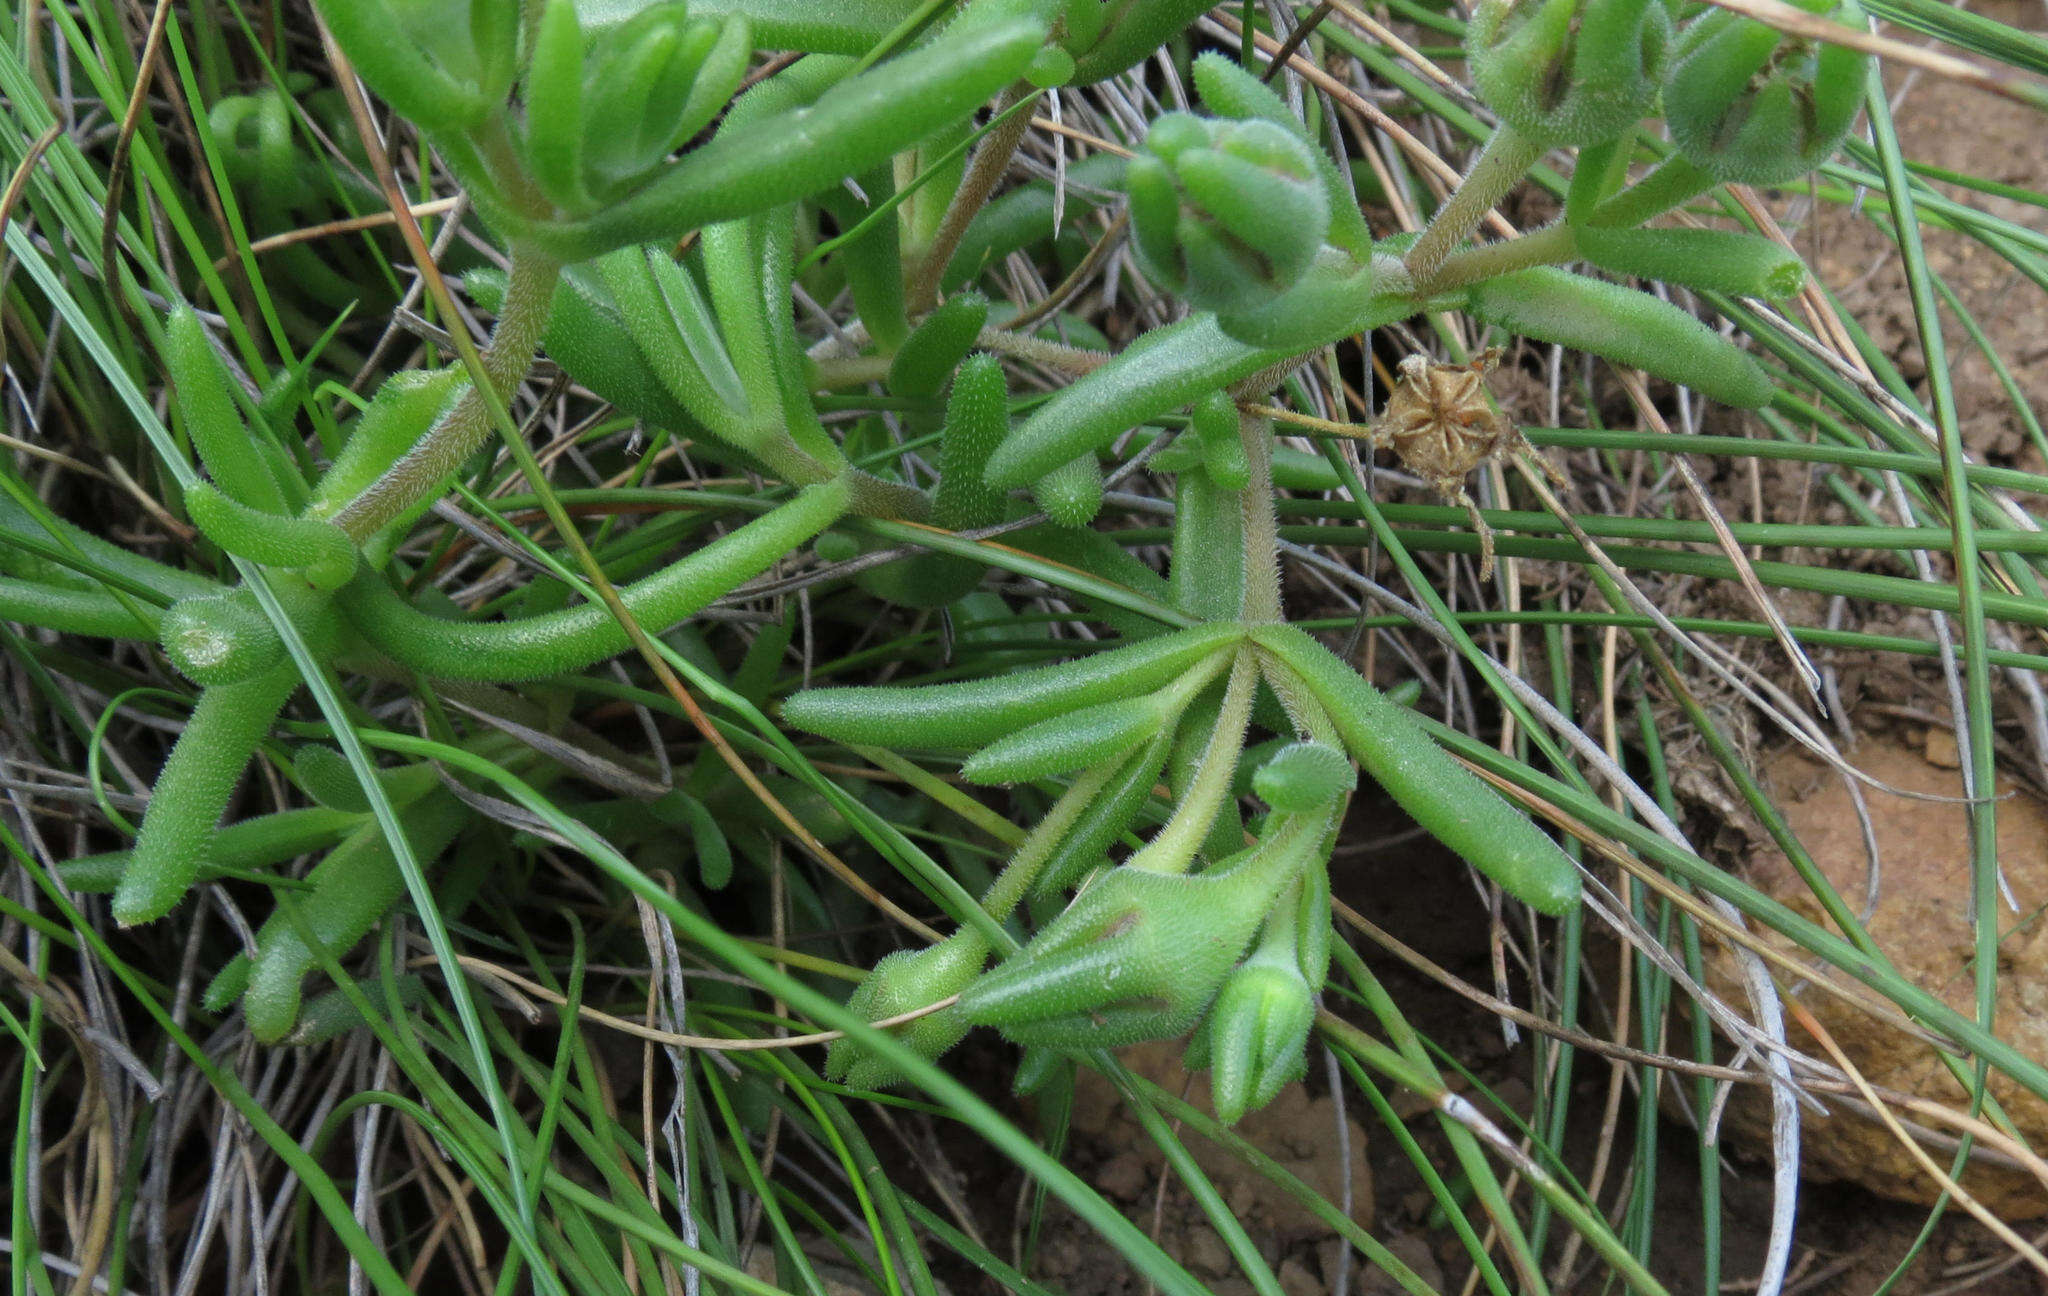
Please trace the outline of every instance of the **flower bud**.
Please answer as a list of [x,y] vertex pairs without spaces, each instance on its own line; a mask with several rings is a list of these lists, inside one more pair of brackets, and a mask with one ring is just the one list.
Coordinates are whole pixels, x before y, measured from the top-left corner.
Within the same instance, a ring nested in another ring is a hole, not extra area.
[[[963,929],[947,940],[923,949],[899,951],[883,958],[848,998],[846,1008],[869,1022],[884,1020],[944,999],[969,987],[980,973],[988,953],[986,939],[972,929]],[[826,1078],[860,1089],[876,1090],[901,1081],[903,1075],[891,1062],[876,1056],[853,1038],[842,1038],[830,1044],[825,1061]],[[963,1039],[971,1023],[958,1004],[893,1028],[893,1033],[907,1047],[927,1060],[935,1059]]]
[[[1788,182],[1824,163],[1846,136],[1861,105],[1868,82],[1870,59],[1860,51],[1786,34],[1728,10],[1713,10],[1689,24],[1679,38],[1664,92],[1664,111],[1674,145],[1685,160],[1723,182],[1766,185]],[[1799,0],[1799,7],[1861,29],[1862,10],[1851,0],[1828,10],[1827,0]]]
[[1546,146],[1587,146],[1619,137],[1644,116],[1655,103],[1671,33],[1669,16],[1660,0],[1482,0],[1467,28],[1466,47],[1475,91],[1505,122],[1525,137]]
[[1228,1125],[1269,1102],[1285,1084],[1305,1073],[1305,1044],[1315,1016],[1314,994],[1291,952],[1271,952],[1264,948],[1229,973],[1209,1014],[1205,1031],[1212,1074],[1212,1100],[1218,1118]]
[[1276,810],[1300,813],[1335,801],[1356,787],[1356,771],[1341,749],[1319,742],[1298,742],[1282,747],[1253,774],[1253,791]]
[[1143,152],[1126,167],[1135,246],[1149,273],[1199,308],[1242,312],[1256,309],[1287,291],[1305,273],[1330,230],[1330,201],[1309,146],[1284,127],[1266,120],[1212,121],[1174,112],[1155,121]]

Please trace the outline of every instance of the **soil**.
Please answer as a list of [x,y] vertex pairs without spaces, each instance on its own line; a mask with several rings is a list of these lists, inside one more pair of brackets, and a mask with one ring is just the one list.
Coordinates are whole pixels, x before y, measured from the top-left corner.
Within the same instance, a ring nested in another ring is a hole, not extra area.
[[[1965,806],[1868,790],[1866,800],[1879,861],[1875,899],[1866,924],[1875,945],[1915,984],[1966,1016],[1972,1014],[1974,956]],[[2001,1036],[2029,1056],[2048,1056],[2048,932],[2040,918],[2048,893],[2048,809],[2008,784],[2000,788],[1997,857],[2018,908],[2002,914],[1997,1017]],[[1797,839],[1854,911],[1862,911],[1870,892],[1870,856],[1849,790],[1842,778],[1803,754],[1787,752],[1765,766],[1765,783]],[[1827,985],[1853,983],[1819,970],[1790,990],[1871,1083],[1964,1109],[1969,1099],[1924,1044],[1827,992]],[[1807,1177],[1850,1181],[1900,1200],[1932,1203],[1936,1187],[1913,1157],[1880,1125],[1844,1108],[1805,1120],[1803,1164]],[[1881,738],[1847,753],[1858,769],[1892,788],[1923,796],[1960,797],[1952,737],[1932,729],[1916,747]],[[2048,1214],[2048,1188],[2029,1172],[1984,1166],[1965,1176],[1963,1185],[2003,1218],[2017,1220]],[[1755,853],[1747,870],[1752,883],[1817,922],[1827,920],[1787,857],[1769,848]],[[2048,1146],[2048,1106],[2010,1082],[1994,1078],[1990,1090],[2033,1146]],[[1752,1090],[1730,1104],[1723,1131],[1739,1146],[1768,1148],[1768,1105]],[[1795,1021],[1789,1031],[1794,1046],[1823,1057],[1822,1046]],[[1722,958],[1717,967],[1722,994],[1733,993],[1732,961]],[[1954,1146],[1937,1140],[1927,1145],[1945,1166]],[[1789,941],[1770,943],[1805,964]]]
[[[1942,78],[1891,71],[1887,76],[1903,155],[1992,181],[2042,189],[2048,174],[2039,113]],[[1889,239],[1870,221],[1837,208],[1825,208],[1798,242],[1819,277],[1839,293],[1846,308],[1924,398],[1926,373],[1901,263]],[[2048,297],[2003,260],[1966,235],[1928,227],[1922,232],[1929,267],[1947,282],[2002,356],[2026,400],[2037,411],[2048,409]],[[1989,462],[2038,470],[2043,466],[1993,369],[1953,315],[1943,313],[1959,412],[1966,443]],[[2031,230],[2048,232],[2048,211],[2002,198],[1937,184],[1942,193]],[[2034,0],[1993,0],[1970,8],[1999,22],[2034,31],[2044,30],[2043,7]]]

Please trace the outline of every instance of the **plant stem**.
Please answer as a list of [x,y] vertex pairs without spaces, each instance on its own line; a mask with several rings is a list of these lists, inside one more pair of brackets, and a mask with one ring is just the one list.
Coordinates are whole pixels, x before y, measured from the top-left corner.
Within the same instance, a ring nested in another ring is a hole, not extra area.
[[1080,775],[1024,839],[980,903],[984,912],[998,923],[1005,922],[1080,817],[1116,773],[1121,761],[1107,761]]
[[1639,225],[1712,188],[1716,182],[1713,177],[1675,153],[1635,184],[1596,208],[1588,224],[1605,227],[1631,227]]
[[1442,293],[1519,270],[1571,260],[1576,256],[1576,241],[1570,226],[1559,222],[1522,237],[1488,244],[1453,254],[1439,267],[1430,283],[1431,293]]
[[1235,776],[1259,676],[1254,655],[1248,648],[1238,649],[1215,724],[1192,779],[1170,819],[1146,846],[1130,858],[1128,866],[1168,874],[1185,874],[1210,829]]
[[995,124],[974,154],[929,245],[922,254],[910,289],[908,307],[913,316],[929,310],[935,305],[943,272],[974,217],[980,212],[1007,169],[1031,124],[1031,113],[1019,110],[1019,104],[1041,92],[1021,82],[1005,92],[996,109]]
[[1449,196],[1403,260],[1419,294],[1433,288],[1435,275],[1453,250],[1471,235],[1485,215],[1543,153],[1542,147],[1504,124],[1498,127],[1455,191]]
[[977,339],[977,345],[988,350],[1041,364],[1061,372],[1080,376],[1093,372],[1115,358],[1114,353],[1069,346],[1038,337],[1000,328],[990,327],[983,329]]
[[1278,622],[1282,617],[1279,579],[1277,510],[1273,492],[1271,422],[1263,416],[1239,412],[1239,434],[1248,467],[1247,484],[1239,493],[1242,502],[1243,562],[1242,620],[1251,624]]
[[841,473],[848,488],[847,512],[854,516],[920,522],[930,517],[931,501],[929,497],[915,488],[874,476],[858,469],[846,469]]
[[[445,478],[484,443],[491,430],[490,405],[474,387],[417,444],[330,519],[360,543],[427,498]],[[547,322],[561,264],[554,258],[528,246],[514,249],[507,287],[490,343],[481,355],[482,368],[499,401],[504,401],[528,372]]]

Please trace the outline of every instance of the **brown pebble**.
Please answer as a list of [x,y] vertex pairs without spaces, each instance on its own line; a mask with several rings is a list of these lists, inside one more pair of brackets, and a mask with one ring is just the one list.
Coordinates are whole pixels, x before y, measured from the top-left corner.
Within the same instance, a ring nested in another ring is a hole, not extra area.
[[1096,1185],[1103,1193],[1120,1200],[1130,1201],[1140,1196],[1153,1178],[1143,1153],[1133,1150],[1122,1153],[1104,1164],[1096,1174]]
[[1325,1284],[1299,1259],[1288,1259],[1278,1269],[1277,1276],[1281,1287],[1286,1296],[1326,1296]]
[[1187,1263],[1197,1272],[1214,1278],[1234,1271],[1234,1260],[1226,1244],[1212,1231],[1201,1229],[1187,1243]]

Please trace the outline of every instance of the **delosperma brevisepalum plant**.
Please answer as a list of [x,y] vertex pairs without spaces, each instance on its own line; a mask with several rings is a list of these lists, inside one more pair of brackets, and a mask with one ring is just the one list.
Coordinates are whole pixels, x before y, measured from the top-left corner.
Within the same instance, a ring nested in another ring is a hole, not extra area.
[[[459,363],[388,372],[327,443],[296,444],[289,404],[242,390],[203,314],[180,304],[150,326],[192,455],[177,506],[215,561],[210,575],[162,566],[83,533],[58,532],[67,567],[29,513],[9,503],[6,616],[59,632],[158,643],[193,695],[130,847],[75,862],[73,884],[108,892],[120,924],[163,921],[201,884],[323,851],[303,890],[212,983],[210,1010],[242,1005],[259,1039],[295,1030],[306,976],[362,939],[407,893],[382,821],[338,790],[331,748],[293,767],[315,808],[230,821],[228,808],[252,758],[304,738],[302,649],[351,691],[392,682],[462,698],[517,697],[544,729],[558,684],[636,651],[795,557],[844,560],[860,597],[950,619],[987,593],[990,555],[958,537],[1006,527],[1002,545],[1112,589],[1153,580],[1142,611],[1103,603],[1113,645],[976,679],[780,690],[785,729],[849,748],[941,753],[967,787],[1015,787],[1037,813],[973,907],[958,882],[928,888],[956,926],[930,947],[885,957],[846,1002],[868,1021],[959,998],[896,1032],[908,1054],[931,1060],[980,1025],[1052,1054],[1185,1034],[1213,1072],[1217,1114],[1234,1121],[1299,1075],[1329,957],[1328,860],[1358,786],[1368,782],[1514,901],[1555,916],[1579,902],[1580,873],[1558,844],[1326,644],[1288,622],[1275,503],[1300,451],[1277,443],[1269,406],[1290,399],[1289,378],[1376,329],[1437,312],[1637,367],[1733,406],[1763,406],[1776,389],[1755,358],[1678,306],[1619,278],[1779,299],[1803,284],[1799,260],[1760,236],[1646,223],[1718,183],[1784,184],[1827,160],[1851,125],[1869,75],[1864,55],[1658,0],[1485,0],[1468,29],[1473,86],[1499,123],[1467,175],[1418,233],[1377,237],[1317,132],[1263,76],[1213,48],[1191,59],[1192,108],[1160,114],[1115,158],[1073,166],[1089,193],[1004,185],[1011,154],[1041,99],[1123,73],[1188,28],[1205,5],[983,0],[952,6],[858,4],[809,26],[783,4],[647,5],[620,19],[566,0],[437,6],[400,0],[323,0],[319,11],[347,63],[456,176],[503,261],[455,281],[496,322],[485,346]],[[513,599],[506,614],[470,615],[437,599],[420,530],[512,423],[509,404],[543,355],[549,370],[754,489],[660,532],[664,545],[587,584],[599,597]],[[1078,344],[1067,320],[1020,322],[993,268],[1014,251],[1055,241],[1060,205],[1113,207],[1141,272],[1179,311],[1114,352]],[[722,887],[734,866],[720,807],[752,791],[721,766],[667,793],[589,811],[618,831],[688,839]],[[1138,443],[1175,501],[1167,578],[1143,570],[1095,524]],[[423,862],[455,849],[477,813],[427,762],[384,769],[378,796]],[[1513,240],[1474,243],[1483,215],[1542,160],[1579,159],[1560,219]],[[294,172],[273,103],[252,97],[218,120],[246,163],[294,204],[325,200]],[[901,1059],[846,1038],[824,1060],[829,1076],[869,1089],[904,1077]],[[466,745],[540,784],[583,772],[489,734]],[[1660,113],[1671,134],[1669,159],[1632,183],[1615,150]],[[777,822],[824,834],[848,806],[810,787],[817,801]],[[821,331],[816,296],[845,294],[857,323]],[[1448,496],[1477,458],[1436,474]]]

